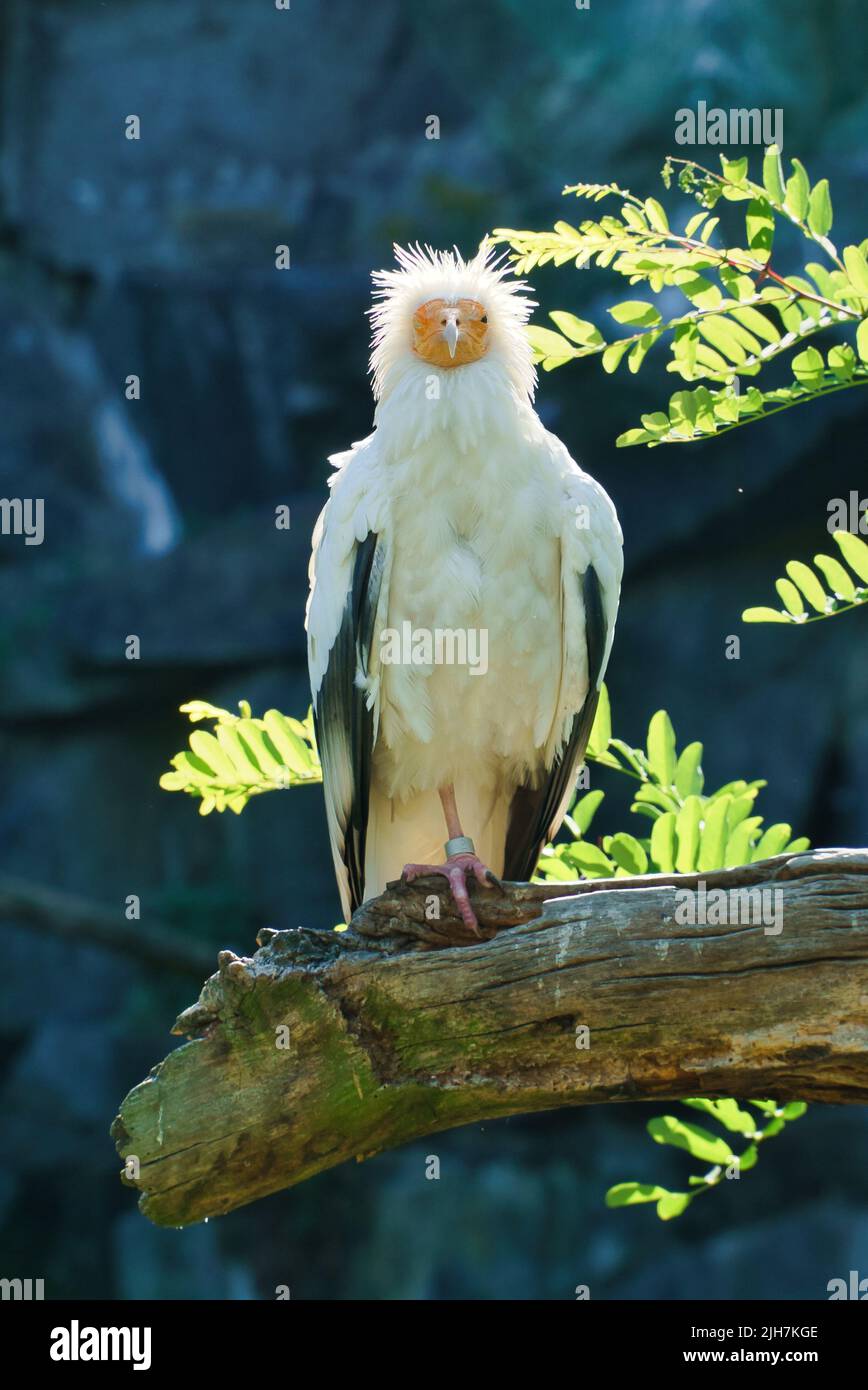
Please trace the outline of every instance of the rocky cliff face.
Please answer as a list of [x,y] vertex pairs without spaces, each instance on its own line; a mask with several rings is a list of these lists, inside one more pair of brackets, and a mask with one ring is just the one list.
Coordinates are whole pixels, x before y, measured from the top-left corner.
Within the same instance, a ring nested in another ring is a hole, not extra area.
[[[831,179],[837,217],[856,241],[866,232],[856,194],[865,175],[865,31],[854,4],[683,4],[633,1],[546,13],[513,0],[416,6],[297,0],[287,12],[265,4],[8,0],[0,22],[0,398],[0,496],[45,499],[44,544],[0,535],[1,869],[115,906],[122,935],[127,895],[141,896],[141,931],[159,917],[212,946],[249,950],[258,925],[330,925],[338,914],[317,790],[254,801],[243,817],[198,819],[191,804],[156,790],[157,776],[185,736],[177,705],[191,696],[304,711],[303,617],[309,532],[325,493],[326,455],[368,432],[372,407],[365,375],[369,269],[387,263],[393,238],[472,248],[492,225],[545,226],[564,214],[559,189],[580,178],[611,178],[650,194],[679,108],[697,102],[782,107],[786,150]],[[60,1295],[248,1296],[287,1282],[299,1296],[566,1296],[589,1280],[594,1296],[693,1295],[700,1261],[710,1296],[823,1296],[827,1279],[853,1266],[868,1223],[864,1119],[857,1114],[806,1119],[715,1212],[661,1235],[646,1214],[604,1214],[599,1197],[610,1181],[664,1170],[642,1135],[640,1110],[543,1117],[440,1138],[444,1180],[424,1181],[424,1154],[409,1150],[317,1182],[214,1227],[177,1235],[147,1229],[116,1182],[108,1128],[116,1101],[163,1049],[163,1026],[191,999],[195,981],[153,978],[101,951],[70,949],[8,921],[0,999],[2,1248]],[[637,742],[653,709],[668,706],[681,736],[705,740],[708,778],[768,777],[767,813],[826,844],[867,842],[868,662],[859,614],[811,631],[740,628],[740,609],[766,600],[783,562],[822,543],[829,499],[864,485],[865,406],[849,398],[697,448],[615,453],[613,438],[672,389],[663,371],[604,378],[593,360],[542,379],[542,415],[614,495],[624,523],[629,571],[610,680],[619,731]],[[540,302],[601,320],[612,289],[602,271],[538,276]],[[274,506],[291,505],[291,531],[274,530]],[[728,634],[742,633],[741,660],[725,659]],[[290,269],[275,269],[276,247],[289,247]],[[129,635],[141,638],[141,658],[126,659]]]

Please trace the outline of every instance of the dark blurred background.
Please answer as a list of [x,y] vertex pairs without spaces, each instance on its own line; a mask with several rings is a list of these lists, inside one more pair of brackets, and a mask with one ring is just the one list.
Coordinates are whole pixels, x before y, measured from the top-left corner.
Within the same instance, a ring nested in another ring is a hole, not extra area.
[[[583,12],[570,1],[292,1],[291,10],[219,0],[5,0],[0,19],[0,495],[45,498],[45,544],[0,536],[1,873],[85,899],[117,921],[117,951],[63,941],[6,907],[0,985],[0,1275],[45,1277],[47,1296],[268,1297],[288,1283],[293,1297],[570,1298],[581,1282],[597,1297],[825,1297],[828,1279],[868,1268],[868,1124],[863,1110],[817,1106],[766,1150],[757,1169],[666,1226],[648,1209],[605,1212],[605,1187],[628,1177],[683,1183],[689,1167],[647,1139],[648,1106],[587,1109],[473,1127],[330,1173],[219,1221],[178,1233],[151,1228],[121,1184],[108,1128],[121,1098],[173,1044],[166,1030],[202,983],[195,971],[150,970],[123,953],[158,922],[205,949],[251,953],[259,926],[331,926],[339,917],[318,787],[256,799],[241,816],[197,817],[194,803],[155,785],[189,729],[176,707],[190,697],[305,712],[303,620],[310,527],[326,495],[327,455],[369,432],[372,408],[366,373],[368,272],[389,263],[393,239],[473,249],[492,226],[545,227],[580,213],[559,195],[565,182],[608,180],[659,196],[658,170],[673,141],[676,109],[697,104],[783,108],[785,151],[831,182],[839,245],[865,236],[868,27],[860,0],[596,0]],[[682,741],[705,740],[707,781],[767,777],[759,808],[821,844],[868,844],[868,629],[858,613],[807,630],[741,626],[742,607],[770,602],[781,566],[824,545],[828,499],[865,487],[866,405],[855,391],[696,447],[615,451],[614,438],[676,389],[661,359],[607,378],[593,359],[542,377],[540,413],[613,495],[624,525],[628,569],[610,679],[617,733],[637,743],[654,709],[668,707]],[[605,306],[625,296],[609,272],[564,270],[532,277],[544,309],[568,308],[605,325]],[[600,829],[627,828],[623,789],[599,779],[610,791]],[[794,239],[780,263],[798,270],[806,247]],[[291,505],[291,531],[274,530],[274,506]],[[425,1181],[424,1157],[440,1155],[442,1180]],[[124,919],[127,895],[141,896],[141,922]],[[725,659],[727,635],[742,635],[741,660]],[[275,270],[275,246],[286,243],[292,269]],[[127,376],[140,376],[141,399],[125,399]],[[140,117],[141,139],[124,138],[128,115]],[[125,659],[127,636],[140,637],[141,659]],[[430,114],[440,117],[440,140],[424,138]]]

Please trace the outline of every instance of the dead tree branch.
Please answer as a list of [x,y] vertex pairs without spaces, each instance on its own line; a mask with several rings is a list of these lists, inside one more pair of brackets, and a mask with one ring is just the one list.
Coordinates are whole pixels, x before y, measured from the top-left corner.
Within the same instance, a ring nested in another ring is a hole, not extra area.
[[206,947],[159,923],[128,922],[121,913],[68,893],[27,881],[3,876],[0,880],[0,919],[46,933],[78,946],[91,946],[130,958],[143,965],[161,972],[172,971],[201,977],[210,967],[213,958]]
[[[169,1055],[124,1101],[112,1132],[144,1213],[158,1224],[179,1226],[221,1214],[336,1165],[465,1123],[564,1106],[702,1095],[863,1103],[868,1099],[868,851],[827,849],[713,873],[476,890],[475,904],[487,940],[469,938],[436,879],[395,886],[361,908],[346,934],[300,930],[259,933],[260,949],[249,960],[221,952],[218,970],[173,1029],[193,1039]],[[679,906],[704,892],[708,921],[686,926]],[[577,1047],[577,1025],[590,1029],[588,1048]]]

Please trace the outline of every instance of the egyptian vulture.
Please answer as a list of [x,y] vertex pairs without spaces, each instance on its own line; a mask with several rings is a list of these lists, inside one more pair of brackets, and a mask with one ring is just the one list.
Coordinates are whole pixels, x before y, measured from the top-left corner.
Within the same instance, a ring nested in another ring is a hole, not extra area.
[[309,672],[332,852],[345,917],[400,875],[443,874],[467,927],[479,930],[467,890],[467,874],[482,884],[531,878],[542,846],[556,834],[575,790],[612,644],[622,573],[622,536],[612,501],[541,422],[532,406],[536,378],[525,325],[535,304],[485,243],[473,259],[420,247],[396,250],[397,269],[375,272],[371,370],[376,407],[372,434],[332,458],[331,494],[313,533],[307,618]]

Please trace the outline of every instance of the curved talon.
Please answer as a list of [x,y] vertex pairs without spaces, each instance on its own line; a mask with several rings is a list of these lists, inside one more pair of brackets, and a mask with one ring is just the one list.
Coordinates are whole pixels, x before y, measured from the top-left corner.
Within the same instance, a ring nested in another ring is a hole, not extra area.
[[503,884],[474,854],[460,853],[449,857],[445,863],[439,865],[421,864],[408,864],[404,866],[401,877],[408,882],[425,875],[438,875],[446,878],[457,910],[464,924],[478,937],[482,935],[470,901],[465,880],[466,873],[471,872],[482,887],[496,886],[503,891]]

